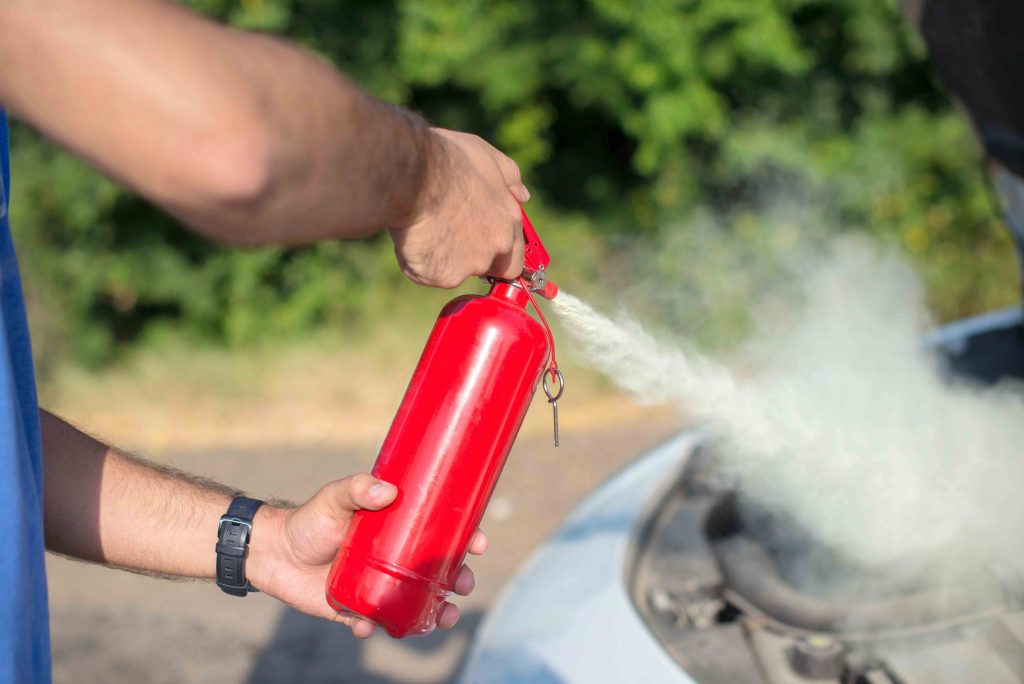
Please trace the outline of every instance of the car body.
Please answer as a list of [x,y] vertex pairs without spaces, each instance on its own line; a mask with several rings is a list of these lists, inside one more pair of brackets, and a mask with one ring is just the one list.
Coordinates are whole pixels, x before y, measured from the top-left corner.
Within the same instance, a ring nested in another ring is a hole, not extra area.
[[[461,673],[462,684],[520,682],[540,683],[657,682],[685,684],[835,682],[898,684],[972,681],[992,683],[1024,682],[1024,576],[1006,572],[982,578],[991,588],[991,603],[923,592],[870,597],[855,601],[808,596],[792,590],[764,556],[744,543],[735,529],[734,495],[709,491],[700,474],[713,449],[713,435],[700,428],[687,429],[632,462],[585,499],[510,582],[478,632]],[[1024,377],[1024,329],[1019,308],[959,321],[928,334],[924,342],[947,357],[951,371],[983,383]],[[854,615],[863,629],[850,629],[850,618]]]

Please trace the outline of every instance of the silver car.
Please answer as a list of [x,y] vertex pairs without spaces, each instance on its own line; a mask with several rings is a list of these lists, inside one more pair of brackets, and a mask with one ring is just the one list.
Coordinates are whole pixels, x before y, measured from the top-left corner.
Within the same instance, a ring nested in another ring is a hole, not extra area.
[[[714,436],[696,429],[685,431],[634,461],[582,502],[507,587],[479,631],[460,677],[464,684],[515,682],[545,683],[646,682],[715,684],[828,682],[847,684],[934,684],[938,682],[1024,683],[1024,576],[1018,568],[984,567],[955,583],[938,587],[915,581],[914,567],[893,567],[882,576],[857,576],[857,591],[841,595],[802,591],[792,581],[794,548],[777,548],[787,522],[760,511],[739,492],[716,485]],[[1019,309],[972,318],[941,328],[925,340],[945,353],[950,370],[987,384],[1008,377],[1024,378],[1024,330]],[[864,573],[862,568],[832,564],[830,572]]]

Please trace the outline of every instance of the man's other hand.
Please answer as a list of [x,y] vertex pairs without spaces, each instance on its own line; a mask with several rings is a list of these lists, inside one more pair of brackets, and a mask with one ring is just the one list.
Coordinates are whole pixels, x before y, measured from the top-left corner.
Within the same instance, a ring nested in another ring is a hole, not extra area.
[[389,228],[397,258],[404,273],[416,283],[453,289],[471,275],[488,275],[508,279],[518,277],[523,270],[524,249],[520,203],[527,201],[530,195],[522,181],[517,164],[478,136],[435,128],[430,130],[427,176],[423,183],[413,212],[405,225]]
[[[354,512],[361,509],[380,510],[391,504],[397,495],[395,486],[378,480],[367,474],[359,474],[327,484],[303,506],[293,510],[263,506],[257,513],[246,572],[255,587],[300,611],[318,617],[347,624],[357,638],[368,638],[375,630],[375,625],[369,621],[335,612],[326,602],[325,591],[329,569],[341,542],[345,537]],[[454,587],[455,594],[467,595],[474,589],[475,581],[472,571],[464,565]],[[440,628],[451,628],[459,618],[458,608],[451,604],[446,604],[439,620]],[[469,553],[479,555],[485,550],[487,542],[482,532],[477,532],[470,544]]]

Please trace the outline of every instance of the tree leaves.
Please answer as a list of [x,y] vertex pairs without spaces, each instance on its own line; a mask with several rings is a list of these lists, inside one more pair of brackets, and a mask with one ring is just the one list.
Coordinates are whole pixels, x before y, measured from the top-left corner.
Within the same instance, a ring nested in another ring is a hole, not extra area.
[[[919,260],[941,318],[956,316],[1008,301],[1015,288],[1012,262],[967,129],[936,86],[919,41],[902,22],[893,0],[411,0],[190,0],[192,7],[241,28],[280,32],[337,64],[372,93],[420,111],[438,125],[471,130],[495,142],[520,163],[552,244],[571,239],[574,246],[561,260],[608,254],[606,246],[653,238],[666,230],[727,231],[730,239],[761,245],[749,229],[764,206],[779,198],[819,204],[830,221],[823,231],[863,230],[900,243]],[[91,362],[102,362],[122,345],[145,339],[148,328],[172,324],[196,338],[234,344],[369,317],[387,292],[416,297],[393,266],[387,240],[299,249],[229,250],[186,236],[159,212],[23,130],[16,130],[12,218],[35,305],[57,312],[43,337]],[[565,273],[590,274],[602,264],[562,264]],[[628,268],[622,258],[616,264],[642,280],[643,260]],[[682,255],[662,255],[688,269],[702,273]],[[706,272],[707,282],[719,283],[723,275]]]

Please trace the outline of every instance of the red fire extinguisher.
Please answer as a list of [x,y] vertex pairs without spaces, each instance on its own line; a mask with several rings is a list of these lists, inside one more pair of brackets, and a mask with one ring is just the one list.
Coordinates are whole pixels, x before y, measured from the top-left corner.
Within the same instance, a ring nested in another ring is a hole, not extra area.
[[[558,288],[545,277],[550,258],[524,212],[523,230],[526,243],[523,275],[512,281],[493,279],[488,295],[463,295],[452,300],[442,309],[372,470],[373,475],[398,487],[396,502],[382,511],[357,511],[332,566],[327,585],[327,601],[336,610],[357,614],[385,628],[393,638],[432,632],[466,556],[468,545],[479,525],[532,398],[543,377],[545,391],[555,410],[555,443],[557,447],[557,401],[564,388],[564,379],[556,364],[552,334],[533,298],[533,292],[552,300]],[[531,302],[541,322],[527,312]]]

